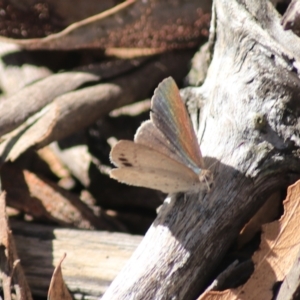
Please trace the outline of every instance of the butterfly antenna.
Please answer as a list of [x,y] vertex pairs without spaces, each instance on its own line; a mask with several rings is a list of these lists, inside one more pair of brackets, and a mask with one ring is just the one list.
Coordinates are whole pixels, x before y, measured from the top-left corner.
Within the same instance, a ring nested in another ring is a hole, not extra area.
[[206,178],[205,176],[205,180],[208,190],[209,193],[211,189],[209,183]]
[[216,165],[219,161],[217,160],[211,164],[208,168],[210,171],[212,167]]

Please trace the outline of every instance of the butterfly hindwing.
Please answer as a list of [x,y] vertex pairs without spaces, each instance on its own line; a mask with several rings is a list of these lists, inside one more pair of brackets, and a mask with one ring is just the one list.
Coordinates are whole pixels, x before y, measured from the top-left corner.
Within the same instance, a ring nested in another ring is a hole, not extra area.
[[187,191],[199,188],[199,178],[194,172],[184,165],[148,147],[141,144],[123,140],[118,142],[113,148],[111,152],[111,160],[118,168],[111,171],[111,177],[116,179],[121,182],[129,184],[129,185],[142,186],[154,189],[158,189],[167,193],[171,193],[181,191]]
[[183,164],[185,164],[185,162],[181,157],[177,155],[176,150],[174,147],[166,138],[157,128],[151,120],[150,120],[143,122],[141,126],[138,129],[134,138],[135,143],[141,144],[149,147]]
[[120,182],[135,186],[143,187],[160,190],[165,193],[173,193],[189,191],[195,190],[200,188],[199,181],[196,177],[193,181],[188,180],[183,174],[170,172],[165,170],[158,171],[152,168],[138,167],[129,168],[129,167],[122,168],[113,169],[110,174],[111,178],[117,179]]

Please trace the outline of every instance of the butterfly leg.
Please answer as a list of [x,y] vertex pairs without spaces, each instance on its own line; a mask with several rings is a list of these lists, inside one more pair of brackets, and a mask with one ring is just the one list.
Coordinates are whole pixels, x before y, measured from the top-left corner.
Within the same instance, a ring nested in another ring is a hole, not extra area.
[[184,193],[184,205],[186,205],[187,199],[187,195],[188,194]]

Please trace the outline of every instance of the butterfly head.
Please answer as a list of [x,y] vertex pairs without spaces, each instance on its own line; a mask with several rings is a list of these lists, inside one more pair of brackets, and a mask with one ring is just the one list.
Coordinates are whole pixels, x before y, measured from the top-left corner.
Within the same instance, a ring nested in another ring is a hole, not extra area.
[[210,191],[211,188],[213,183],[213,173],[209,170],[205,169],[202,169],[199,175],[199,180],[201,184],[202,187],[202,185],[206,186],[208,191]]

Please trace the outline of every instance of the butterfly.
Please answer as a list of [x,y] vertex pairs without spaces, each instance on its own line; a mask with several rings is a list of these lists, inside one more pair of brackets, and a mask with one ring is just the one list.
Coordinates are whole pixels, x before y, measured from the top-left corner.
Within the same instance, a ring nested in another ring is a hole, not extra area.
[[151,100],[150,120],[143,122],[135,134],[134,141],[120,140],[112,149],[110,155],[110,160],[117,168],[111,170],[110,177],[129,185],[145,187],[159,190],[165,193],[190,192],[196,192],[202,190],[209,190],[213,180],[213,173],[209,170],[205,169],[203,159],[201,153],[193,127],[175,81],[170,77],[162,81],[157,87]]

